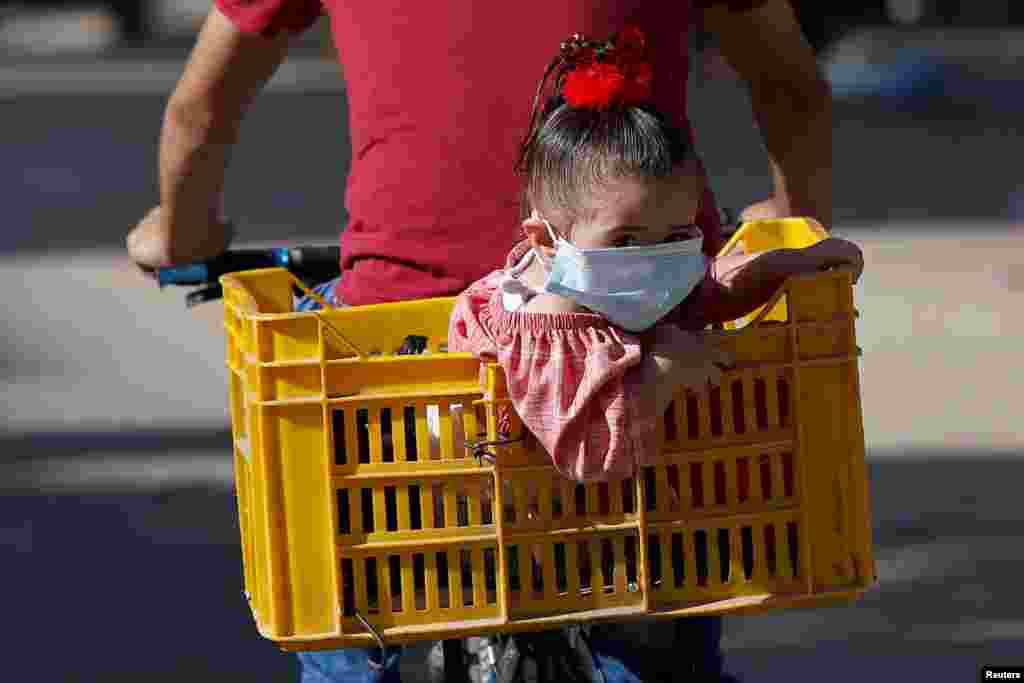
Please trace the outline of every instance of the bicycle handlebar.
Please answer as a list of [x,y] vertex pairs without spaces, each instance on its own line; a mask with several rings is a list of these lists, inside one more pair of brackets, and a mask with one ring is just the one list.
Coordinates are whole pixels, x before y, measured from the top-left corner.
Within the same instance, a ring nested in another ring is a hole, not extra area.
[[158,269],[158,279],[160,286],[177,285],[181,286],[215,284],[222,275],[233,272],[262,268],[283,267],[301,277],[330,279],[340,274],[340,247],[308,247],[228,250],[213,259],[186,265]]
[[186,296],[187,307],[222,297],[219,279],[223,274],[254,269],[279,267],[288,269],[294,275],[308,284],[313,285],[333,279],[340,275],[340,248],[336,246],[305,246],[290,248],[247,249],[228,250],[213,259],[186,265],[158,269],[157,276],[159,286],[203,286],[205,287]]

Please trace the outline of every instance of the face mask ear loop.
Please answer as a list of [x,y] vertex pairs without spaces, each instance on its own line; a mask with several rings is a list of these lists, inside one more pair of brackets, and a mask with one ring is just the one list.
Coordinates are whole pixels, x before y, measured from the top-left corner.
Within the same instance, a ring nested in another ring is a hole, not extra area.
[[[546,256],[543,253],[539,247],[535,247],[534,250],[535,257],[539,260],[546,272],[550,273],[552,266],[551,260]],[[548,220],[542,217],[538,216],[536,217],[543,222],[552,240],[552,245],[557,251],[559,238],[554,232]]]
[[546,218],[539,218],[544,223],[553,243],[553,247],[557,247],[559,242],[561,238],[555,234],[552,227],[549,222]]

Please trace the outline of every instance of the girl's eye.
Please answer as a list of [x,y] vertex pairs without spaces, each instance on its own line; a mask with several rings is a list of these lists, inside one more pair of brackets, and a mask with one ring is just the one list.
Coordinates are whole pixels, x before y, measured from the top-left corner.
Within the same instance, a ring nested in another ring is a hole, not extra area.
[[688,226],[676,230],[664,241],[669,242],[687,241],[697,239],[701,236],[700,230],[694,226]]

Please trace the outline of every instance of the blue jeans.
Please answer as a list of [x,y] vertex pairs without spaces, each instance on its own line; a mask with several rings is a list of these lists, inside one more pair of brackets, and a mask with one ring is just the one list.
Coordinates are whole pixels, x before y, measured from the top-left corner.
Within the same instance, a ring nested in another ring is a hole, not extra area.
[[[723,683],[736,680],[723,673],[723,662],[720,648],[721,632],[721,617],[693,617],[682,619],[594,625],[590,632],[589,645],[594,661],[594,669],[602,674],[606,683],[653,683],[663,681],[675,683]],[[378,648],[356,648],[298,653],[301,670],[301,683],[400,683],[400,660],[405,648],[388,646],[382,651]],[[345,305],[332,296],[336,280],[317,286],[313,291],[338,307]],[[307,296],[295,301],[295,311],[306,311],[320,308],[316,301]]]
[[[312,291],[332,305],[339,305],[340,303],[334,297],[334,289],[340,278],[323,283],[312,288]],[[305,296],[300,298],[295,298],[294,311],[310,311],[319,309],[320,305],[316,300],[309,296]]]
[[301,669],[301,683],[400,683],[399,660],[402,648],[389,646],[382,654],[377,648],[372,649],[354,648],[325,651],[297,653]]
[[[592,626],[588,644],[593,658],[593,669],[608,683],[727,683],[737,681],[723,671],[723,661],[720,649],[721,619],[717,617],[695,617],[686,619],[604,624]],[[401,683],[400,661],[405,648],[389,647],[384,650],[358,648],[298,653],[301,670],[301,683]],[[424,660],[409,662],[414,670],[425,671],[428,663]]]

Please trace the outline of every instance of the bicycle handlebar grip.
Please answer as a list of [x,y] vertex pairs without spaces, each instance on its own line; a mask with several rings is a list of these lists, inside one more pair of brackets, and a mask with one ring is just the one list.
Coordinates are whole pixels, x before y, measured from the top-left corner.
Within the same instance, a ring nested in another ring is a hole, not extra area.
[[315,267],[324,267],[337,266],[340,260],[340,246],[307,246],[289,249],[289,260],[291,265],[299,269]]
[[269,249],[234,250],[225,252],[214,260],[218,267],[214,280],[227,273],[265,268],[282,267],[288,267],[288,248],[271,248]]
[[180,266],[157,269],[158,284],[162,288],[169,285],[188,286],[207,286],[202,290],[189,294],[186,299],[188,307],[221,297],[219,278],[224,274],[241,271],[276,267],[285,268],[294,275],[312,286],[340,276],[340,246],[307,246],[307,247],[240,250],[229,250],[210,260]]
[[205,284],[210,282],[209,274],[210,270],[207,262],[202,262],[178,267],[160,268],[157,273],[158,279],[158,283],[161,288],[170,285],[186,285]]
[[227,251],[216,257],[206,261],[180,266],[158,269],[158,282],[161,287],[168,285],[199,285],[216,283],[221,275],[232,272],[262,268],[287,266],[289,258],[287,249],[276,248],[272,249],[246,250],[235,250]]
[[298,276],[308,278],[319,282],[332,279],[340,275],[340,246],[310,246],[290,249],[287,255],[287,268]]

